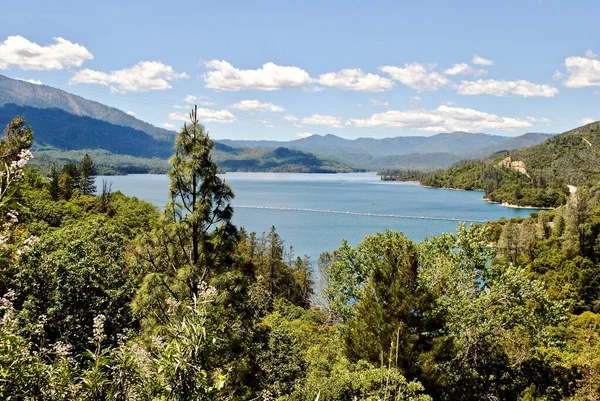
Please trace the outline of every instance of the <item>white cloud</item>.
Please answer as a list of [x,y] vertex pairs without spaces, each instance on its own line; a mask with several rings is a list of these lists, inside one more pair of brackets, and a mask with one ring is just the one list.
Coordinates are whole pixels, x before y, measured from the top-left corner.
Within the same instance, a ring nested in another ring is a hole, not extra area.
[[306,132],[300,132],[295,135],[299,137],[300,138],[307,138],[314,135],[312,134],[314,133]]
[[372,106],[379,107],[385,107],[389,106],[389,103],[386,101],[381,101],[374,99],[370,99],[369,102]]
[[529,127],[533,124],[527,120],[500,116],[472,109],[453,107],[442,105],[432,110],[388,111],[374,114],[369,119],[351,119],[350,122],[357,127],[387,127],[415,129],[434,132],[469,131],[469,132],[490,130],[493,131],[512,130]]
[[191,95],[187,95],[184,100],[187,104],[194,104],[198,99],[198,97]]
[[564,75],[562,71],[556,70],[553,75],[553,80],[560,80]]
[[335,128],[338,128],[342,126],[342,122],[341,119],[333,116],[327,115],[313,114],[313,115],[302,119],[301,123],[312,125],[322,125]]
[[29,79],[17,78],[19,80],[33,84],[38,85],[43,85],[42,81],[40,80],[33,79]]
[[425,65],[417,63],[412,63],[410,64],[405,64],[404,68],[393,66],[386,66],[380,67],[380,70],[390,75],[393,79],[402,83],[403,84],[419,91],[432,91],[437,89],[442,86],[448,85],[450,82],[446,77],[439,73],[432,71],[435,65]]
[[21,36],[9,36],[4,42],[0,43],[0,69],[4,70],[14,66],[24,70],[61,70],[65,68],[78,67],[82,65],[85,60],[93,59],[93,55],[83,46],[69,41],[60,37],[55,37],[52,45],[41,46]]
[[126,114],[133,116],[135,115],[135,112],[131,111],[127,111]]
[[585,118],[580,121],[581,126],[582,125],[585,125],[590,124],[595,122],[596,120],[592,118]]
[[596,55],[592,50],[588,50],[585,52],[585,56],[590,59],[598,59],[598,55]]
[[[204,123],[212,122],[221,123],[231,123],[236,121],[236,117],[229,111],[225,109],[221,110],[215,110],[203,108],[198,108],[197,111],[199,120]],[[186,122],[190,120],[188,114],[183,113],[179,112],[173,112],[169,114],[169,120]]]
[[284,121],[292,123],[293,126],[295,127],[299,127],[303,126],[300,124],[300,119],[292,115],[288,114],[281,119]]
[[527,119],[526,120],[531,122],[534,123],[543,123],[548,124],[552,122],[550,119],[543,117],[535,117],[529,116],[525,118]]
[[168,123],[163,123],[161,126],[167,129],[174,129],[175,127],[175,125]]
[[275,105],[272,103],[262,103],[257,100],[244,100],[239,102],[232,105],[231,107],[237,109],[242,110],[265,111],[277,112],[281,112],[285,111],[285,108]]
[[474,55],[472,59],[472,63],[478,65],[491,66],[495,64],[495,62],[489,59],[484,58],[477,55]]
[[285,88],[298,87],[303,87],[309,85],[312,81],[308,73],[300,68],[291,66],[280,66],[271,62],[264,64],[261,68],[253,70],[242,70],[234,67],[229,63],[223,60],[212,60],[204,63],[207,68],[212,70],[205,73],[203,77],[207,87],[212,89],[232,91],[245,90],[277,90]]
[[110,87],[111,92],[123,93],[132,92],[171,89],[170,81],[187,78],[187,74],[174,72],[172,67],[161,62],[147,61],[141,61],[132,67],[107,73],[88,69],[78,71],[70,81],[69,84],[77,84],[81,83],[105,85]]
[[481,76],[487,74],[487,70],[483,69],[475,69],[470,66],[466,63],[460,63],[452,66],[452,67],[443,71],[447,75],[470,75]]
[[283,117],[284,122],[285,121],[292,122],[298,122],[299,120],[300,119],[292,115],[288,114]]
[[567,71],[567,77],[565,80],[564,85],[571,88],[578,88],[594,86],[600,86],[600,61],[596,58],[597,56],[590,51],[586,51],[586,57],[570,57],[566,58],[565,63]]
[[462,81],[458,88],[458,93],[464,95],[477,95],[486,94],[499,97],[507,96],[511,94],[523,97],[555,97],[560,91],[556,88],[548,85],[540,84],[536,84],[525,80],[509,81],[503,81],[491,79],[487,80],[480,79],[476,81]]
[[363,72],[359,67],[355,69],[343,69],[337,72],[332,72],[320,75],[317,82],[328,87],[334,87],[339,89],[348,90],[372,92],[379,92],[389,90],[393,88],[394,84],[390,79],[382,77],[376,74],[368,73]]

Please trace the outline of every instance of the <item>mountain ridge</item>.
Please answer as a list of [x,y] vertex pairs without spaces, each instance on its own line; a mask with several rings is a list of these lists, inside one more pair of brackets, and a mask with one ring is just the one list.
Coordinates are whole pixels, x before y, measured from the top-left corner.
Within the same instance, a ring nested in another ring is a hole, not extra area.
[[142,131],[158,139],[173,138],[176,133],[153,125],[143,121],[116,108],[91,100],[86,99],[82,97],[51,86],[34,84],[0,75],[0,106],[11,103],[22,106],[29,106],[42,109],[49,108],[58,108],[71,114],[90,117],[117,125],[125,126]]

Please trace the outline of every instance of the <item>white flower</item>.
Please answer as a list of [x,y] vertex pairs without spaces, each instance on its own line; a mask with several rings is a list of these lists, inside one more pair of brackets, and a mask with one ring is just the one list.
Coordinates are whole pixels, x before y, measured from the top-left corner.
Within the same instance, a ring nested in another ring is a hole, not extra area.
[[100,314],[93,319],[93,336],[95,340],[99,343],[101,343],[105,337],[104,330],[104,325],[106,318],[103,314]]

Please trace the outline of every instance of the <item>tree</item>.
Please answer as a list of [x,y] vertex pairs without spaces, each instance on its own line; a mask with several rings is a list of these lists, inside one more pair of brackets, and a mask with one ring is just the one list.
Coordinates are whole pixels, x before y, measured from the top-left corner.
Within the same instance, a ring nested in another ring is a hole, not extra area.
[[60,175],[57,169],[55,164],[52,164],[49,177],[50,181],[49,188],[49,192],[51,197],[54,201],[58,201],[60,198]]
[[4,131],[4,136],[0,141],[0,212],[10,202],[17,189],[16,185],[23,177],[23,170],[29,160],[32,156],[29,150],[32,144],[33,138],[33,131],[31,127],[27,127],[25,121],[22,117],[15,117],[6,127]]
[[233,210],[230,203],[234,196],[230,187],[217,175],[218,168],[211,155],[214,144],[203,126],[199,123],[197,106],[190,114],[190,123],[186,123],[175,141],[175,154],[171,159],[169,199],[159,228],[143,239],[139,255],[146,264],[148,272],[136,298],[136,308],[140,313],[150,307],[155,317],[164,320],[165,316],[163,310],[167,299],[172,298],[178,301],[197,302],[203,287],[217,274],[233,266],[234,250],[237,230],[231,221]]
[[79,182],[79,187],[81,191],[84,195],[92,195],[96,192],[95,177],[95,170],[93,161],[91,157],[86,153],[82,159],[80,163],[78,168]]

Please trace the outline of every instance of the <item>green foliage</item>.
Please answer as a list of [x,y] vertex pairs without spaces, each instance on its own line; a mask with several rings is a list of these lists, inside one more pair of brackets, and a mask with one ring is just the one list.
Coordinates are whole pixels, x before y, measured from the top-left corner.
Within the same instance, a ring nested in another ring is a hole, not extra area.
[[538,145],[508,152],[502,152],[481,160],[463,161],[455,164],[446,170],[429,173],[393,172],[385,172],[383,179],[396,180],[419,180],[424,186],[485,191],[485,198],[491,201],[520,206],[555,207],[565,204],[569,193],[567,185],[586,187],[596,184],[600,178],[600,123],[594,123],[553,137]]
[[[276,400],[285,401],[344,400],[446,400],[513,399],[527,400],[598,399],[600,390],[600,315],[600,196],[597,188],[579,189],[564,207],[523,218],[472,226],[460,225],[456,234],[445,234],[416,244],[393,230],[368,236],[356,248],[344,242],[339,249],[318,259],[325,304],[320,306],[314,292],[315,281],[310,260],[295,256],[274,228],[260,236],[232,226],[231,190],[219,177],[211,155],[214,145],[193,111],[177,140],[170,187],[171,201],[162,215],[149,204],[113,191],[105,182],[98,197],[87,195],[92,158],[49,171],[48,178],[35,170],[23,170],[25,162],[15,165],[18,178],[3,181],[11,200],[0,208],[7,221],[0,227],[0,399],[103,400]],[[30,133],[21,119],[16,122],[18,136],[1,143],[19,162],[30,143]],[[494,167],[483,175],[491,179],[503,169]],[[506,170],[508,183],[518,172]]]
[[79,185],[81,192],[85,195],[92,195],[96,192],[95,179],[95,170],[93,161],[91,157],[87,154],[85,154],[80,163],[78,167],[79,177]]

